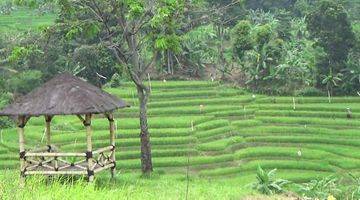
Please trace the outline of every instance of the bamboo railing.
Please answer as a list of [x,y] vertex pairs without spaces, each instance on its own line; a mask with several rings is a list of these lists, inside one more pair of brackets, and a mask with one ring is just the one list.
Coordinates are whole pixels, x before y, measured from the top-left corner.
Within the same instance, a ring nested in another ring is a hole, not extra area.
[[89,160],[86,153],[72,153],[50,152],[26,152],[24,156],[24,175],[40,174],[47,175],[86,175],[91,171],[95,173],[111,168],[115,166],[115,162],[112,158],[114,151],[114,146],[109,146],[107,147],[101,148],[92,152],[93,156],[91,160],[90,166],[88,169]]

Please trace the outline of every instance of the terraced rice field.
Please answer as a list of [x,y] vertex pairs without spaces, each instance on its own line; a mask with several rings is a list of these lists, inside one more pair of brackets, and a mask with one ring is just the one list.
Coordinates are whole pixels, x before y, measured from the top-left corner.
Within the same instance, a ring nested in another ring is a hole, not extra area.
[[[149,106],[149,123],[153,153],[153,164],[157,171],[180,173],[185,172],[189,164],[190,173],[206,177],[221,176],[243,176],[254,174],[258,164],[267,169],[277,168],[280,177],[296,181],[303,181],[331,174],[340,174],[350,172],[357,174],[360,166],[360,119],[360,97],[336,97],[329,103],[327,97],[271,97],[249,93],[239,89],[224,86],[214,82],[188,81],[170,81],[166,82],[152,82],[152,94]],[[132,107],[117,112],[117,166],[122,172],[140,170],[139,133],[139,128],[137,116],[138,111],[136,93],[132,84],[126,83],[123,87],[106,89],[110,92],[126,100]],[[63,151],[85,151],[86,147],[85,132],[77,117],[54,117],[52,141]],[[0,168],[16,168],[18,164],[18,153],[17,134],[15,129],[1,130],[0,159]],[[28,148],[42,145],[44,129],[43,118],[32,118],[25,130]],[[108,144],[108,121],[97,115],[93,122],[94,131],[93,136],[94,146],[99,147]],[[347,107],[352,110],[352,118],[347,118]]]
[[[0,14],[0,33],[7,33],[12,34],[16,33],[17,34],[21,32],[32,30],[36,30],[40,28],[41,27],[52,25],[54,22],[56,15],[51,13],[41,14],[39,13],[35,10],[26,8],[18,7],[9,14]],[[0,6],[3,2],[0,0]]]

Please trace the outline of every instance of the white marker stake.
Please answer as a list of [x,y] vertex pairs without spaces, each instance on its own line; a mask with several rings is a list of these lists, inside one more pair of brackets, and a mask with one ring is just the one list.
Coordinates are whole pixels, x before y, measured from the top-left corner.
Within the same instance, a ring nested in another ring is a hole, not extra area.
[[0,131],[1,143],[3,143],[3,133],[2,135],[3,131],[3,130]]
[[247,118],[246,113],[246,108],[244,104],[243,108],[244,114],[244,118],[246,119]]
[[191,123],[191,130],[194,131],[194,125],[192,120]]
[[297,110],[296,109],[295,97],[293,97],[293,110]]

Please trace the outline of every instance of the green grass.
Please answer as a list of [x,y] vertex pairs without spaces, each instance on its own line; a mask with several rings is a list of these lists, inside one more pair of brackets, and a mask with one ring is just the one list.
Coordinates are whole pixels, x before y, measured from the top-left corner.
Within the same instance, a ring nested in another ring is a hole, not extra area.
[[[165,99],[182,98],[195,97],[193,96],[200,97],[214,97],[218,96],[219,97],[234,96],[243,94],[243,92],[238,90],[229,90],[231,89],[224,90],[220,90],[216,92],[215,93],[213,89],[208,89],[210,90],[195,90],[181,91],[181,90],[162,92],[153,92],[151,96],[151,99]],[[128,91],[122,91],[111,89],[107,90],[117,96],[124,98],[136,98],[136,92],[132,90]]]
[[230,199],[238,199],[244,196],[252,193],[251,189],[247,186],[254,178],[247,176],[224,180],[211,180],[196,178],[191,178],[189,182],[186,181],[185,175],[154,175],[150,178],[141,178],[139,174],[118,174],[116,181],[111,181],[108,176],[99,177],[94,184],[88,184],[84,181],[78,180],[78,181],[54,179],[51,183],[42,177],[29,177],[25,188],[18,187],[19,183],[16,173],[9,171],[1,173],[0,184],[0,198],[6,200],[18,200],[27,199],[31,200],[48,199],[58,200],[83,199],[114,199],[123,200],[127,199],[140,200],[144,199],[155,200],[168,200],[185,199],[187,189],[187,184],[189,184],[188,199],[200,200],[213,199],[225,200]]
[[182,101],[180,97],[180,100],[166,101],[150,102],[149,107],[153,108],[158,107],[163,107],[184,106],[196,106],[205,105],[203,106],[212,105],[237,105],[241,106],[248,103],[252,102],[254,100],[249,96],[240,96],[238,97],[234,97],[228,98],[230,97],[204,98],[199,98],[183,100]]
[[197,146],[197,149],[203,151],[220,151],[224,150],[233,144],[236,144],[241,143],[245,140],[241,137],[233,137],[229,138],[226,138],[215,141],[210,142],[206,143],[203,143]]
[[[282,111],[266,110],[262,110],[264,111],[259,111],[255,114],[258,116],[270,116],[283,117],[281,116],[288,117],[307,117],[326,118],[347,118],[347,114],[345,111],[343,112],[325,111],[327,112],[321,111],[313,111],[315,112],[309,111]],[[352,118],[357,119],[359,119],[360,117],[360,113],[352,113]]]
[[311,117],[313,118],[307,117],[264,117],[263,116],[255,118],[261,121],[266,123],[279,124],[291,124],[306,125],[325,126],[333,128],[339,127],[340,128],[348,127],[352,128],[360,126],[360,122],[359,120],[349,119],[326,119]]
[[[315,111],[336,112],[346,112],[348,107],[349,108],[350,108],[352,112],[360,112],[360,107],[359,103],[335,103],[331,104],[327,103],[311,103],[307,104],[299,104],[295,105],[295,111]],[[248,106],[250,108],[255,108],[261,110],[294,110],[293,108],[293,104],[291,103],[287,103],[289,104],[256,104]]]
[[[266,147],[257,147],[247,148],[243,150],[237,151],[235,154],[235,159],[241,159],[264,158],[276,158],[300,160],[322,160],[326,161],[330,164],[338,167],[344,169],[355,169],[360,167],[360,160],[358,159],[347,158],[341,155],[339,155],[325,151],[321,150],[307,148],[285,147],[279,147],[270,146]],[[299,150],[301,151],[301,156],[297,155]]]
[[333,172],[335,168],[325,162],[317,162],[303,161],[281,160],[256,160],[245,163],[241,164],[236,167],[227,167],[215,169],[203,170],[199,175],[206,176],[217,176],[234,174],[243,173],[247,171],[246,173],[252,173],[254,174],[256,169],[260,165],[265,169],[271,169],[278,168],[276,169],[307,170],[314,171]]
[[[333,97],[331,98],[331,102],[330,104],[327,97],[297,97],[295,98],[295,102],[296,104],[315,103],[329,104],[330,105],[336,103],[360,103],[360,97]],[[293,104],[293,97],[268,97],[266,98],[261,98],[256,100],[256,102],[261,104],[262,103],[276,104],[280,103],[281,104],[287,103],[289,104]]]
[[211,138],[215,136],[222,136],[229,133],[234,129],[230,126],[225,126],[221,127],[215,128],[208,130],[198,130],[195,135],[200,141],[204,141],[206,139]]
[[[167,137],[165,138],[152,138],[151,143],[153,145],[183,145],[191,143],[193,141],[197,139],[194,137]],[[117,145],[121,147],[126,146],[126,147],[139,146],[140,148],[140,140],[137,138],[130,138],[128,139],[116,139],[116,141]],[[69,144],[65,144],[61,146],[62,149],[67,150],[75,149],[76,150],[85,150],[86,148],[86,141],[84,140],[82,141],[78,141],[78,143],[74,144],[73,143]],[[95,140],[97,141],[93,141],[93,146],[98,148],[110,145],[108,140]]]
[[229,125],[229,121],[224,119],[220,119],[218,120],[214,120],[202,123],[196,126],[196,130],[199,131],[204,131],[213,129],[221,127],[227,126]]
[[243,127],[245,128],[238,127],[237,130],[238,135],[245,136],[256,136],[277,135],[290,136],[303,135],[322,136],[327,137],[325,136],[339,137],[356,138],[360,135],[357,129],[332,129],[320,127],[316,127],[296,125],[268,125],[269,126],[263,125],[253,127]]
[[22,32],[30,30],[36,30],[41,27],[46,26],[52,25],[55,19],[55,14],[47,14],[41,15],[37,13],[34,10],[25,8],[17,8],[16,10],[12,11],[10,15],[0,15],[0,32],[3,33],[10,33],[8,34]]
[[[218,82],[202,81],[165,81],[167,82],[159,81],[151,81],[151,86],[153,90],[158,89],[181,89],[188,88],[191,90],[193,90],[195,88],[202,88],[207,87],[205,88],[217,86],[220,84]],[[135,88],[134,83],[130,82],[127,82],[122,84],[122,87],[126,87]]]
[[291,136],[258,136],[256,137],[247,137],[245,140],[250,143],[258,142],[263,143],[276,143],[280,144],[285,143],[297,143],[318,144],[325,144],[344,145],[353,146],[355,147],[360,145],[360,139],[355,140],[353,139],[334,138],[323,137],[317,136],[299,136],[295,137]]
[[241,120],[237,121],[233,121],[232,124],[233,126],[241,128],[248,127],[258,126],[262,125],[262,122],[258,120]]
[[[330,105],[325,97],[311,97],[295,98],[296,106],[294,111],[292,97],[268,97],[258,94],[254,99],[251,94],[234,88],[227,87],[215,82],[187,81],[152,81],[152,95],[148,109],[154,170],[164,171],[166,178],[169,174],[182,175],[189,169],[191,175],[198,181],[205,181],[207,177],[215,178],[214,181],[223,181],[222,177],[238,179],[234,184],[241,188],[244,184],[239,177],[251,177],[252,181],[258,165],[268,170],[277,168],[279,177],[298,182],[308,181],[314,178],[326,176],[331,174],[340,176],[346,172],[356,173],[360,165],[360,136],[359,132],[360,124],[360,102],[359,97],[335,97]],[[117,167],[121,174],[129,172],[125,177],[129,177],[141,170],[138,110],[137,106],[116,111],[116,123]],[[52,125],[52,141],[63,151],[86,152],[86,139],[84,127],[76,116],[55,116]],[[12,128],[2,130],[2,142],[0,148],[0,169],[13,168],[18,168],[18,141],[16,129]],[[25,129],[27,148],[45,145],[45,141],[40,142],[44,133],[44,117],[31,119]],[[109,122],[101,116],[95,116],[92,123],[93,131],[93,143],[94,149],[109,145]],[[124,98],[132,104],[137,105],[136,93],[131,83],[125,83],[121,89],[106,89],[112,93]],[[346,107],[352,108],[352,119],[346,119]],[[205,194],[200,194],[193,199],[201,199]],[[301,158],[297,153],[301,149]]]

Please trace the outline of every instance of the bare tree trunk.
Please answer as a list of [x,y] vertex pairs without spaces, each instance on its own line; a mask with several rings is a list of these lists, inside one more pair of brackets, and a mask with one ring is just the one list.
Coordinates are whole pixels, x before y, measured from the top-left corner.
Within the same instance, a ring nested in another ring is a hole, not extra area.
[[141,149],[141,157],[142,171],[144,175],[148,175],[149,174],[153,171],[152,162],[151,148],[150,139],[150,134],[148,130],[147,111],[147,104],[150,91],[148,88],[144,88],[140,86],[137,86],[137,90],[139,99],[140,109],[140,125],[141,133],[140,131]]
[[150,89],[143,84],[143,76],[146,69],[143,65],[140,58],[140,54],[137,49],[138,43],[137,38],[132,34],[128,39],[128,43],[130,48],[132,52],[132,64],[135,70],[135,73],[130,70],[131,76],[136,86],[139,100],[140,111],[139,115],[140,121],[140,129],[141,153],[141,157],[142,173],[145,175],[149,175],[153,171],[152,164],[151,148],[150,139],[150,135],[148,130],[147,111],[147,105],[148,99],[150,95]]

